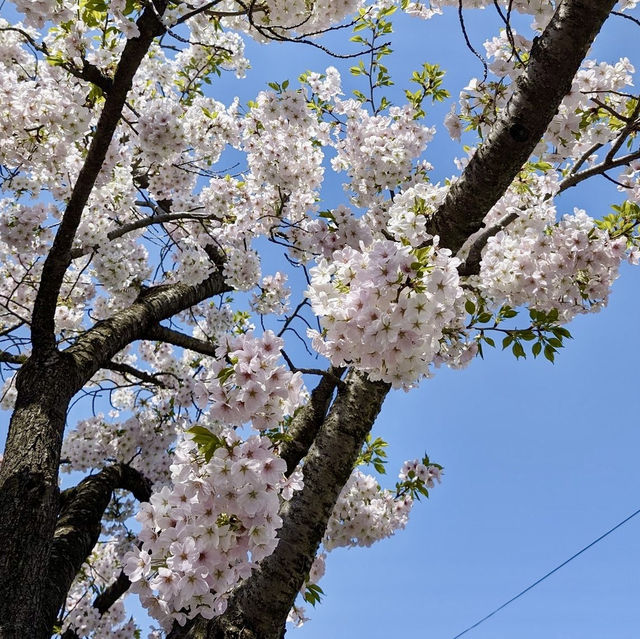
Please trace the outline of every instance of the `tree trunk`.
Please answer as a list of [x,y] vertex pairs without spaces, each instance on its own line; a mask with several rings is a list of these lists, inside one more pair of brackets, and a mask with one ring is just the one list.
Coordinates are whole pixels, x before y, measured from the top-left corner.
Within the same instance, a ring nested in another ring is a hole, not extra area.
[[50,636],[51,630],[42,616],[42,602],[51,545],[59,507],[58,470],[62,440],[69,401],[75,390],[73,383],[74,376],[59,353],[54,352],[44,361],[28,360],[17,376],[18,399],[10,424],[4,459],[0,472],[0,576],[0,639],[43,639]]

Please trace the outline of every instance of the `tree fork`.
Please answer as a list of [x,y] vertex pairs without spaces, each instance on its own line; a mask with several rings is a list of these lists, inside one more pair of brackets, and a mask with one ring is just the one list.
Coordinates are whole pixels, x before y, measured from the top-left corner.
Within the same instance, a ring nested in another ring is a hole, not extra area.
[[429,233],[440,235],[440,245],[451,249],[455,254],[470,237],[483,227],[483,219],[505,192],[533,151],[556,113],[564,97],[569,93],[573,79],[588,50],[617,0],[565,0],[560,3],[545,30],[534,42],[527,67],[516,80],[517,87],[484,141],[471,158],[458,180],[453,183],[444,201],[428,224]]
[[273,554],[263,560],[259,569],[232,594],[225,614],[208,621],[199,618],[190,628],[180,629],[176,626],[169,639],[279,639],[284,635],[287,616],[307,576],[339,494],[351,474],[366,437],[375,421],[391,385],[381,382],[371,382],[365,374],[352,370],[338,389],[336,398],[304,460],[304,487],[282,508],[283,527],[278,531],[279,542]]

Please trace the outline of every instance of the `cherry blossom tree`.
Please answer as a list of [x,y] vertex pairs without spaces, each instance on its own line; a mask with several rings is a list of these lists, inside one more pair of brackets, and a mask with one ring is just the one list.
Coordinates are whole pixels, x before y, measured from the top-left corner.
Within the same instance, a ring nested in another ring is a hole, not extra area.
[[[639,262],[640,99],[633,92],[633,66],[626,57],[613,64],[587,59],[588,49],[611,14],[633,21],[633,0],[560,0],[302,1],[14,0],[23,21],[0,19],[0,245],[3,257],[0,291],[0,356],[5,378],[1,404],[12,416],[0,470],[0,637],[134,637],[141,631],[125,612],[123,598],[136,596],[157,622],[150,638],[276,638],[306,617],[302,602],[317,602],[326,554],[336,547],[368,546],[404,527],[414,502],[441,480],[442,467],[426,457],[405,462],[393,487],[384,489],[366,466],[382,472],[385,443],[370,432],[390,388],[411,389],[441,366],[460,368],[497,342],[518,356],[555,358],[574,316],[603,308],[622,261]],[[394,11],[404,11],[433,25],[442,11],[466,11],[486,5],[496,12],[496,36],[485,44],[485,73],[461,90],[443,123],[451,138],[476,145],[460,147],[459,172],[442,184],[431,181],[428,144],[435,134],[428,105],[449,98],[439,66],[424,62],[400,102],[389,99],[388,42]],[[298,84],[272,82],[247,105],[215,99],[217,75],[246,72],[245,43],[246,39],[325,49],[337,66],[302,74]],[[557,210],[557,195],[595,176],[606,176],[620,193],[613,213]],[[343,202],[323,207],[325,180],[344,181]],[[344,51],[329,51],[322,35],[346,33]],[[343,58],[361,89],[343,91]],[[515,32],[514,15],[527,15],[530,26]]]

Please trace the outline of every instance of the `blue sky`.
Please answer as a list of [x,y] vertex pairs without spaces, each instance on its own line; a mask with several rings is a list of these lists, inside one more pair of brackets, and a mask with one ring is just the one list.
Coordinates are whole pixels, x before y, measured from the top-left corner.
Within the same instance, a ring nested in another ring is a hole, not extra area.
[[[388,398],[373,434],[389,441],[389,486],[403,461],[426,453],[445,467],[444,482],[432,491],[431,498],[416,505],[407,530],[368,549],[338,550],[329,555],[327,574],[320,584],[325,593],[323,604],[308,611],[313,621],[288,635],[301,639],[357,637],[372,639],[418,635],[438,639],[450,639],[640,507],[639,431],[636,404],[637,329],[640,324],[640,269],[624,268],[607,310],[577,319],[569,327],[574,337],[558,355],[554,366],[544,360],[517,361],[508,353],[490,351],[464,371],[442,370],[411,393],[395,392]],[[469,638],[628,639],[640,637],[640,515],[484,624],[464,636]],[[426,23],[407,19],[399,20],[389,65],[399,87],[422,62],[438,62],[449,72],[444,84],[455,97],[472,75],[481,75],[481,65],[466,48],[454,12]],[[244,83],[227,74],[213,84],[212,95],[226,102],[237,93],[245,103],[270,80],[294,79],[306,69],[321,70],[338,62],[311,48],[288,45],[248,48],[253,67]],[[638,26],[613,17],[594,53],[610,62],[625,54],[633,60]],[[427,151],[437,180],[454,173],[453,156],[461,150],[448,139],[441,122],[451,102],[428,111],[427,124],[436,124],[441,133]],[[566,194],[566,212],[579,205],[595,216],[605,214],[619,196],[604,180],[597,179]],[[469,34],[478,51],[488,30],[498,31],[499,19],[492,10],[466,13]],[[328,197],[338,199],[339,191],[333,190]]]

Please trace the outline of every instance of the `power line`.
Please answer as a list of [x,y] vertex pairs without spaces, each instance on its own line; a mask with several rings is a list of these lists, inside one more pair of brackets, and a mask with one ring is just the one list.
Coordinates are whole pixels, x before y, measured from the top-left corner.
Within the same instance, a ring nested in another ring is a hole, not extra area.
[[640,513],[640,508],[606,532],[549,572],[487,615],[452,638],[457,639],[478,626],[504,608],[532,589],[553,574],[620,527]]

